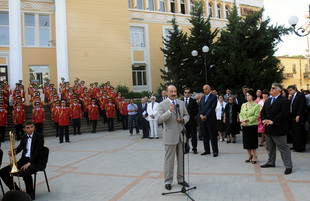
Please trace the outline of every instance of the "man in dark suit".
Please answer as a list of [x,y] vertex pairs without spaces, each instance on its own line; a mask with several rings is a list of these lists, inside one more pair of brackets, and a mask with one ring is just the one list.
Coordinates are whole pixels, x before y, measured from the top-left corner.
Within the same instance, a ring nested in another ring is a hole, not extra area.
[[142,139],[147,138],[149,138],[149,128],[147,118],[148,114],[147,113],[147,102],[145,102],[145,98],[143,98],[141,99],[141,103],[138,107],[138,111],[140,122],[140,126],[142,127],[139,127],[143,130],[143,134]]
[[289,109],[289,100],[281,95],[283,89],[281,84],[277,83],[273,83],[270,92],[271,98],[267,99],[264,104],[263,108],[261,112],[261,118],[262,122],[265,126],[266,141],[268,150],[268,159],[267,163],[261,166],[262,168],[275,167],[276,155],[276,147],[280,151],[283,162],[286,169],[284,173],[289,175],[292,171],[293,166],[291,158],[291,152],[286,140],[286,136],[288,133]]
[[159,103],[165,100],[166,98],[167,100],[167,92],[164,90],[163,90],[161,95],[163,95],[158,99],[158,103]]
[[211,88],[208,84],[203,86],[203,91],[205,95],[202,97],[199,106],[199,115],[202,121],[201,127],[203,138],[204,147],[205,151],[200,155],[205,155],[210,154],[210,150],[209,139],[211,140],[212,149],[214,158],[215,157],[217,157],[219,152],[218,150],[217,137],[217,133],[215,127],[216,121],[216,117],[215,110],[217,103],[217,97],[211,93]]
[[[185,104],[185,106],[190,116],[190,120],[186,123],[185,127],[187,132],[187,139],[189,139],[190,137],[191,139],[192,145],[192,149],[195,155],[196,153],[197,155],[197,125],[196,116],[198,112],[198,105],[195,99],[194,99],[190,97],[191,93],[189,88],[186,88],[184,92],[184,98],[183,100]],[[189,144],[188,140],[186,142],[186,148],[185,153],[188,153],[190,148],[189,149]]]
[[245,85],[242,87],[242,91],[243,93],[239,96],[238,101],[239,108],[241,108],[242,104],[246,102],[247,102],[247,100],[246,96],[247,92],[249,89],[249,87]]
[[[19,170],[19,176],[23,177],[24,183],[25,181],[26,191],[31,197],[33,199],[34,195],[33,188],[33,183],[31,175],[35,173],[37,169],[44,166],[44,162],[41,155],[43,149],[44,143],[44,139],[42,134],[33,132],[35,128],[33,122],[29,121],[23,124],[23,129],[27,135],[22,136],[19,146],[15,149],[16,151],[16,155],[22,151],[21,159],[17,163],[17,167]],[[0,176],[4,182],[8,187],[11,191],[13,188],[13,184],[10,172],[12,167],[9,165],[0,170]],[[12,154],[10,149],[8,153],[10,157]],[[19,190],[19,187],[15,184],[16,190]]]
[[306,112],[306,102],[305,95],[302,93],[297,91],[297,87],[293,85],[289,85],[291,86],[288,86],[288,91],[289,93],[292,97],[290,101],[290,132],[288,135],[287,141],[288,143],[293,142],[293,149],[298,152],[301,152],[305,150],[306,144],[305,128]]

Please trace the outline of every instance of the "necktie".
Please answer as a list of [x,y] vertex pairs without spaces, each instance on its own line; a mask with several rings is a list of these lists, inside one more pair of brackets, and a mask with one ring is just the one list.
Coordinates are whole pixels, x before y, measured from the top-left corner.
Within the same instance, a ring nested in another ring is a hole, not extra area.
[[154,103],[153,101],[152,104],[152,108],[153,110]]
[[176,103],[177,102],[173,100],[172,102],[174,105],[175,112],[177,112]]
[[290,113],[292,113],[292,108],[293,102],[295,98],[295,96],[293,96],[291,101],[290,108]]
[[188,108],[188,98],[186,98],[185,103],[186,108]]
[[272,105],[275,99],[276,98],[272,97],[271,104]]

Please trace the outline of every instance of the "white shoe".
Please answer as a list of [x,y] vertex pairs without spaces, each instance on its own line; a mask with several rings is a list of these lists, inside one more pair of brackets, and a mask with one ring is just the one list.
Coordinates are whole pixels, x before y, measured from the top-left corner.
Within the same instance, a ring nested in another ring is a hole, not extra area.
[[224,141],[227,141],[227,138],[225,138]]
[[218,140],[222,142],[224,140],[222,139]]

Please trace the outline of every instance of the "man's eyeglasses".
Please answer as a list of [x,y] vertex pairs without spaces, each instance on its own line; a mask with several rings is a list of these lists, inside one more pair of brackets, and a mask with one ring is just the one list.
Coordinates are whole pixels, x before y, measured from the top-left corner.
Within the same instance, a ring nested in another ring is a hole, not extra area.
[[185,94],[189,94],[191,92],[184,92]]
[[271,87],[272,90],[273,88],[273,90],[277,88],[275,87]]

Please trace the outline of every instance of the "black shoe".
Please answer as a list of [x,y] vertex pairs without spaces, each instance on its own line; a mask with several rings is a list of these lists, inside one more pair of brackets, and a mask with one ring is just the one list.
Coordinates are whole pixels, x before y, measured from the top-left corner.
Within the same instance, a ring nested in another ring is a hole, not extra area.
[[154,137],[150,137],[149,139],[154,139]]
[[205,152],[204,152],[200,155],[207,155],[211,153]]
[[70,141],[66,141],[66,143],[70,143]]
[[292,168],[286,168],[285,172],[283,173],[286,175],[293,173],[292,172]]
[[185,181],[181,182],[179,182],[177,183],[185,187],[189,187],[189,184]]
[[183,153],[186,154],[190,152],[187,150]]
[[145,139],[145,137],[140,138],[143,139]]
[[27,194],[31,197],[32,200],[36,200],[34,198],[34,193],[32,192]]
[[58,135],[56,135],[56,138],[60,136]]
[[76,133],[73,134],[76,135]]
[[236,143],[236,140],[233,140],[233,143]]
[[193,152],[194,154],[198,154],[197,150],[194,150]]
[[58,142],[61,143],[63,143],[63,141]]
[[159,137],[155,137],[155,139],[159,139]]
[[172,189],[171,184],[166,184],[165,187],[167,190],[171,190]]
[[218,155],[218,153],[214,153],[213,156],[213,157],[217,157]]
[[251,155],[250,159],[245,160],[246,163],[251,162],[251,161],[253,157],[253,155]]
[[78,132],[78,135],[81,135],[81,132]]
[[227,143],[231,143],[231,140],[227,140]]
[[199,138],[200,141],[203,141],[203,138]]
[[266,164],[259,166],[262,168],[264,168],[275,167],[275,165],[271,165],[266,163]]

